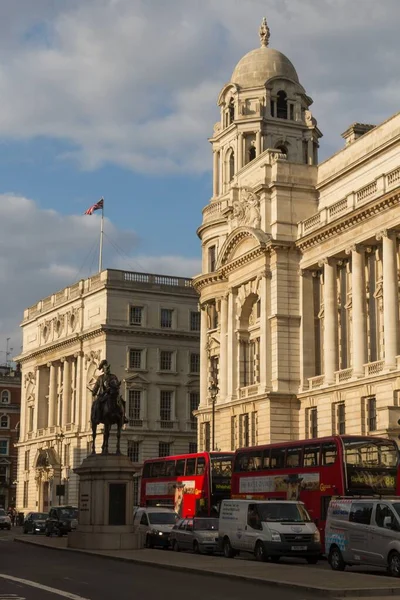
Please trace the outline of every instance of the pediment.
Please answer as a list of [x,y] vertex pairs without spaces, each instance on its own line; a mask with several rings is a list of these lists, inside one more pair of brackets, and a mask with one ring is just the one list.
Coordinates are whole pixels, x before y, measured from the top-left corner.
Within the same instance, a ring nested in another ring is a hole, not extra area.
[[224,244],[219,255],[217,269],[257,248],[262,247],[266,247],[267,242],[270,240],[270,236],[262,231],[250,227],[242,226],[231,232]]
[[148,385],[150,384],[149,380],[145,378],[142,374],[138,373],[135,373],[129,377],[124,380],[125,384],[129,386],[131,384],[135,384]]
[[3,459],[0,459],[0,465],[11,465],[11,461],[5,458],[1,458]]

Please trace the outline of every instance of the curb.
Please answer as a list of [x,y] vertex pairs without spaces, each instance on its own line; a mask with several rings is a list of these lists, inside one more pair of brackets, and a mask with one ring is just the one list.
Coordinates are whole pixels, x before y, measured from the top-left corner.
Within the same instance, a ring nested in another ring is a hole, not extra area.
[[182,571],[199,575],[218,577],[228,579],[232,578],[255,583],[262,585],[267,585],[317,594],[334,599],[337,598],[348,598],[395,597],[400,598],[400,587],[384,589],[380,588],[360,589],[356,588],[348,589],[339,589],[325,588],[306,584],[276,580],[269,580],[255,576],[232,573],[227,574],[222,572],[199,569],[195,567],[182,565],[171,565],[163,563],[156,563],[148,559],[142,559],[122,557],[104,554],[98,554],[94,551],[64,547],[56,547],[24,539],[14,538],[14,542],[53,550],[79,553],[94,557],[150,567],[170,570],[180,572]]

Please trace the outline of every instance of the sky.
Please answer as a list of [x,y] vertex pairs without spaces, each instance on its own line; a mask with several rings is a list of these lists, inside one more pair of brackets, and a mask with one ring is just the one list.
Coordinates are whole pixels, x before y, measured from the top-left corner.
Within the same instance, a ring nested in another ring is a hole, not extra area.
[[195,231],[201,222],[201,209],[210,201],[212,156],[208,139],[219,116],[216,102],[220,89],[227,83],[237,62],[247,52],[259,46],[258,27],[266,15],[271,32],[270,46],[283,52],[293,61],[303,86],[314,101],[312,111],[324,136],[321,141],[320,160],[328,157],[344,145],[340,135],[353,121],[378,124],[400,109],[399,25],[400,5],[397,0],[269,0],[25,0],[0,0],[0,283],[2,290],[0,305],[0,363],[4,362],[7,337],[15,355],[21,350],[19,326],[24,308],[76,281],[97,271],[99,216],[82,216],[87,208],[104,196],[105,206],[104,267],[190,276],[200,272],[200,245]]

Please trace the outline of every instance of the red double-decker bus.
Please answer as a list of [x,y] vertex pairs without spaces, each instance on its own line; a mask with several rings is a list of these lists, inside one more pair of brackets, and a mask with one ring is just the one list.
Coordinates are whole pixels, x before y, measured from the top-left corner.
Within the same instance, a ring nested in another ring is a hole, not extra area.
[[201,452],[201,453],[173,456],[146,460],[143,466],[140,502],[141,506],[170,506],[181,516],[208,516],[218,513],[220,504],[223,499],[230,498],[231,490],[232,464],[234,452]]
[[269,499],[298,499],[304,502],[310,514],[315,521],[323,537],[328,506],[332,496],[373,495],[396,495],[400,493],[398,472],[399,466],[399,452],[396,442],[390,439],[367,436],[357,436],[343,435],[239,449],[235,454],[232,479],[232,498]]

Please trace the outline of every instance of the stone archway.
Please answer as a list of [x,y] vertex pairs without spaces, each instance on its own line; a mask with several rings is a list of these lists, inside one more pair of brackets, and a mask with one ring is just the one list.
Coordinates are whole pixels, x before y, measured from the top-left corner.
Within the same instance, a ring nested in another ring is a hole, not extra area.
[[35,463],[35,479],[37,486],[37,508],[39,512],[47,512],[52,503],[54,493],[54,480],[60,478],[60,459],[56,452],[53,448],[49,448],[39,450]]

